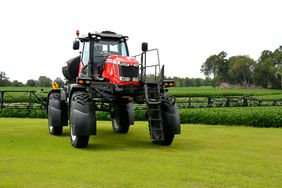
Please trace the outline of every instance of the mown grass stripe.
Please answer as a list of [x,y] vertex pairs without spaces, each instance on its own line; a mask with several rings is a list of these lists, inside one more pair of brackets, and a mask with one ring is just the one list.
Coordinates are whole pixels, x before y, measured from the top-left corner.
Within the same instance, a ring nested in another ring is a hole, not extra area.
[[244,187],[279,187],[282,183],[282,136],[282,130],[273,128],[260,128],[233,126],[182,125],[182,134],[176,136],[173,144],[168,147],[158,146],[151,144],[148,132],[147,122],[136,122],[127,135],[122,135],[113,133],[110,122],[104,121],[98,121],[97,137],[92,136],[88,148],[79,150],[70,146],[69,135],[69,128],[65,129],[62,137],[48,135],[47,119],[40,119],[0,118],[0,187],[134,187]]

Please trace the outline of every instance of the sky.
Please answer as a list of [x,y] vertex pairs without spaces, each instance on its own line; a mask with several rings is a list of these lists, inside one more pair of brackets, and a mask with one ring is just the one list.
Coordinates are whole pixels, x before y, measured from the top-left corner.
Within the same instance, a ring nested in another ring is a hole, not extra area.
[[278,0],[166,0],[159,1],[147,0],[106,0],[102,1],[90,0],[69,1],[49,0],[42,1],[36,0],[10,0],[0,2],[0,34],[1,38],[0,49],[0,71],[4,71],[11,81],[18,80],[24,83],[29,79],[36,79],[40,76],[46,76],[52,79],[59,77],[63,78],[61,68],[68,59],[78,55],[78,51],[72,50],[72,43],[75,38],[75,31],[79,29],[81,34],[98,31],[109,30],[129,37],[128,44],[130,55],[141,54],[141,42],[148,42],[150,48],[159,48],[161,64],[165,64],[165,75],[192,78],[198,77],[205,78],[200,71],[200,67],[209,56],[223,51],[227,52],[228,57],[236,55],[248,55],[256,60],[263,50],[274,50],[282,44],[282,1]]

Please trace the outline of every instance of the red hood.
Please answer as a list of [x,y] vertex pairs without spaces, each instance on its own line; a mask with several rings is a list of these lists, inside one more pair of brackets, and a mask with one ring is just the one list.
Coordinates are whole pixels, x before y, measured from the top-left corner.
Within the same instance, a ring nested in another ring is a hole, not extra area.
[[106,62],[110,62],[112,59],[113,63],[116,63],[121,62],[126,63],[130,65],[134,65],[138,64],[138,62],[135,58],[131,57],[124,56],[120,55],[110,55],[109,57],[108,55]]
[[[138,65],[139,65],[138,61],[134,58],[125,56],[117,55],[110,55],[112,56],[108,56],[105,63],[104,70],[102,76],[107,79],[112,83],[122,85],[138,85],[139,83],[138,79],[139,75],[133,76],[130,79],[130,81],[127,81],[121,80],[120,71],[120,67],[122,66],[125,68],[122,70],[133,71],[132,73],[136,72],[136,67],[138,70]],[[137,78],[137,81],[133,80],[133,77],[136,78]],[[122,75],[122,78],[128,78],[130,77],[123,77]]]

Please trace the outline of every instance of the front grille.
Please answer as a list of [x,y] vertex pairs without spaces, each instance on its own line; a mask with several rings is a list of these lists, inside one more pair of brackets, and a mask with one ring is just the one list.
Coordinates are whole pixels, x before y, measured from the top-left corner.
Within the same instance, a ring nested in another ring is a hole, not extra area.
[[132,79],[134,78],[138,78],[139,71],[139,67],[133,66],[124,66],[120,65],[120,77],[123,77],[130,78],[130,81],[136,81],[134,80]]

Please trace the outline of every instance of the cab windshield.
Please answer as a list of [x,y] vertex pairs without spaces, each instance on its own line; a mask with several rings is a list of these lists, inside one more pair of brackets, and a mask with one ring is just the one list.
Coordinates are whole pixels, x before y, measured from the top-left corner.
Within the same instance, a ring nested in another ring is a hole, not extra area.
[[94,56],[102,56],[115,55],[119,55],[128,56],[128,55],[125,43],[120,41],[99,41],[94,43]]
[[98,64],[103,63],[107,56],[112,55],[119,55],[128,56],[127,48],[125,42],[119,41],[110,41],[100,40],[99,42],[95,42],[94,45],[94,53],[93,59],[94,57],[94,63]]

